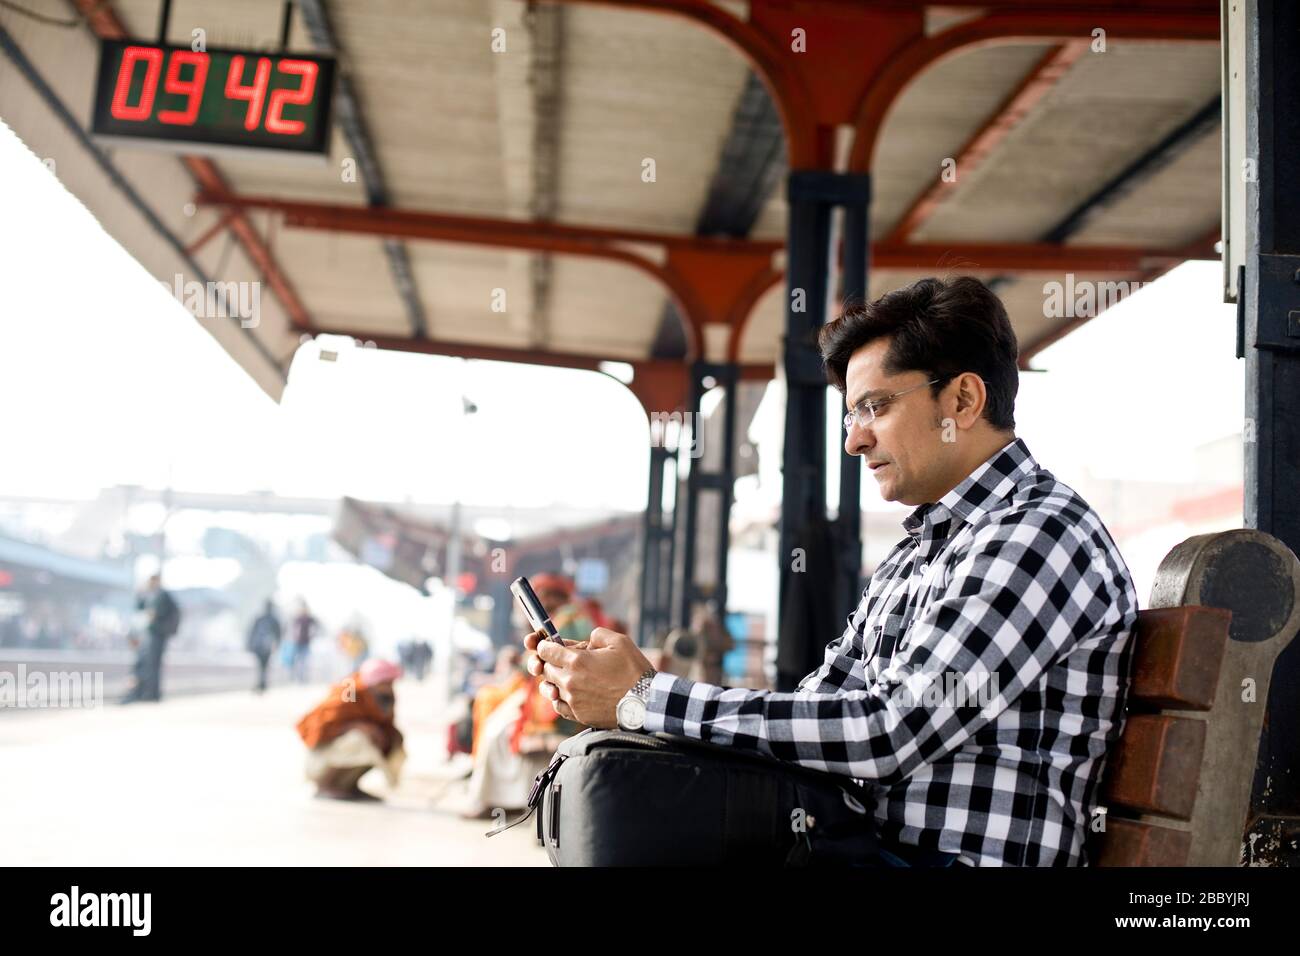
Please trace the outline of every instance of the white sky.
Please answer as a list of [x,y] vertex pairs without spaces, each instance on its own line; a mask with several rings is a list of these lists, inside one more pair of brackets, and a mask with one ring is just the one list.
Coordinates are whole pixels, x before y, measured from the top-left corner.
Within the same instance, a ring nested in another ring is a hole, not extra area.
[[[457,495],[475,504],[644,508],[648,458],[647,431],[639,404],[621,384],[595,373],[347,348],[334,363],[319,361],[315,344],[300,349],[281,406],[267,398],[187,312],[112,239],[9,130],[0,123],[0,396],[5,436],[0,494],[91,496],[101,487],[123,483],[217,491],[269,490],[285,495],[450,501]],[[1243,366],[1233,357],[1234,309],[1221,303],[1218,263],[1189,263],[1105,313],[1043,354],[1035,364],[1049,372],[1023,375],[1017,414],[1020,430],[1041,462],[1068,483],[1087,470],[1096,476],[1157,480],[1193,479],[1192,448],[1241,429]],[[459,412],[462,391],[478,405],[479,413],[466,421]],[[879,507],[873,481],[863,481],[865,506]]]
[[[5,307],[0,315],[0,383],[6,452],[0,474],[0,493],[91,497],[100,487],[124,482],[162,488],[168,481],[185,490],[241,492],[260,488],[287,495],[450,501],[459,493],[468,503],[561,504],[636,510],[644,507],[649,434],[637,401],[623,385],[599,373],[346,348],[335,363],[320,361],[315,343],[299,349],[281,405],[269,400],[188,312],[114,241],[7,128],[0,124],[0,283]],[[462,390],[479,408],[466,424],[460,412]]]

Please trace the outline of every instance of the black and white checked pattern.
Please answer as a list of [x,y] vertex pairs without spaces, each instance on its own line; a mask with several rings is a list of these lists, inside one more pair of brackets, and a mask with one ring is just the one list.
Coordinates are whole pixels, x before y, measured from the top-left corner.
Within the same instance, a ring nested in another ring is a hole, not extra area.
[[[1106,751],[1120,734],[1137,603],[1132,581],[1113,540],[1089,505],[1037,463],[1019,438],[1003,448],[937,503],[920,506],[903,522],[907,535],[877,568],[843,635],[827,645],[824,663],[791,693],[722,688],[660,673],[652,683],[645,728],[750,749],[816,769],[845,774],[878,789],[877,817],[883,835],[907,844],[954,853],[980,865],[1078,865],[1086,862],[1084,849]],[[948,675],[987,682],[985,693],[939,698],[921,688]]]

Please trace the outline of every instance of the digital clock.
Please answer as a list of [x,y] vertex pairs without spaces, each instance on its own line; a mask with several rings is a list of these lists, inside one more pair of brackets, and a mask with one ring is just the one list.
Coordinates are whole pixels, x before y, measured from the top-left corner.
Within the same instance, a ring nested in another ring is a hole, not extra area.
[[102,40],[92,116],[92,132],[99,136],[143,141],[175,149],[196,151],[253,150],[323,157],[328,154],[330,139],[330,112],[336,61],[328,57],[228,49],[193,50],[188,47],[159,45],[126,40]]

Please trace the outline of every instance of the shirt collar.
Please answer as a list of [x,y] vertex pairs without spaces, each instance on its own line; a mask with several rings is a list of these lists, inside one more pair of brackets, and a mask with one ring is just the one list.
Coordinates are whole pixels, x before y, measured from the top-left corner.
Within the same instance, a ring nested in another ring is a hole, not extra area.
[[924,524],[932,525],[953,515],[968,523],[975,523],[996,503],[1008,495],[1020,479],[1038,469],[1038,465],[1022,439],[1016,438],[990,457],[937,502],[920,505],[903,520],[903,528],[915,538]]

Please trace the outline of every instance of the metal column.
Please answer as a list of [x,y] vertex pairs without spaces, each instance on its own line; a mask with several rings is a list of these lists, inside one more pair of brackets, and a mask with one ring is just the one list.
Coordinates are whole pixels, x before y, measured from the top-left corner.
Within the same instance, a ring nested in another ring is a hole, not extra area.
[[[862,587],[861,509],[860,501],[863,464],[860,456],[840,455],[839,505],[836,522],[836,537],[839,560],[836,597],[836,605],[846,616],[859,601]],[[845,302],[853,304],[865,303],[867,295],[868,224],[869,198],[861,198],[844,205],[841,295]],[[847,438],[846,432],[841,425],[840,442],[842,448]],[[869,182],[865,188],[869,197]]]
[[650,451],[650,472],[647,505],[643,526],[643,554],[641,584],[641,605],[636,639],[640,646],[649,646],[657,635],[664,633],[671,627],[674,559],[678,509],[675,491],[671,512],[666,514],[663,501],[665,488],[677,486],[677,449],[666,447],[666,435],[657,435]]
[[858,491],[860,487],[860,462],[841,465],[841,521],[832,529],[826,518],[826,381],[815,337],[827,317],[831,220],[834,207],[846,206],[845,239],[846,267],[844,294],[863,295],[866,285],[866,214],[870,197],[869,175],[795,170],[788,178],[789,217],[786,319],[783,364],[787,393],[783,470],[783,498],[780,528],[780,575],[777,690],[788,690],[819,663],[822,649],[849,610],[847,565],[860,553]]
[[[1256,0],[1248,6],[1246,153],[1258,160],[1257,182],[1247,182],[1247,241],[1243,349],[1246,362],[1245,525],[1270,533],[1300,554],[1300,190],[1300,126],[1295,119],[1295,104],[1300,101],[1300,57],[1296,57],[1296,37],[1300,35],[1300,7],[1289,0]],[[1300,865],[1296,842],[1300,834],[1300,680],[1300,640],[1294,640],[1275,665],[1254,781],[1248,841],[1256,834],[1275,847],[1274,861]]]
[[[734,496],[735,418],[737,406],[738,366],[734,364],[715,364],[698,361],[692,364],[689,405],[692,416],[692,443],[703,443],[705,430],[699,411],[704,393],[711,387],[724,388],[724,399],[720,410],[723,417],[717,470],[706,471],[704,465],[704,448],[696,446],[700,454],[693,458],[686,484],[685,532],[683,546],[683,579],[682,598],[678,611],[678,626],[689,628],[694,605],[705,600],[712,601],[719,620],[725,622],[727,602],[727,567],[730,539],[729,522]],[[700,496],[703,491],[718,495],[717,526],[713,530],[715,546],[714,580],[711,587],[702,587],[697,578],[696,559]]]

